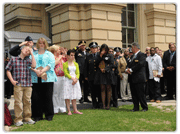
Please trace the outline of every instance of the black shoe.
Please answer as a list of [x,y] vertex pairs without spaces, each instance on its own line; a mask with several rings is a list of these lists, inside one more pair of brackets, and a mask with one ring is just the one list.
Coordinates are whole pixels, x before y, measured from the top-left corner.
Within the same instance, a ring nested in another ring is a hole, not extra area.
[[122,102],[126,102],[126,100],[124,99],[122,99]]
[[84,102],[90,103],[92,102],[88,99],[85,99]]
[[133,110],[135,109],[129,111],[133,112],[140,111],[138,110]]
[[140,111],[144,112],[148,111],[148,109],[143,109]]
[[43,120],[43,118],[34,118],[34,121],[37,122],[41,120]]
[[82,104],[83,103],[83,99],[81,99],[78,101]]
[[51,121],[52,121],[52,118],[46,118],[46,120]]

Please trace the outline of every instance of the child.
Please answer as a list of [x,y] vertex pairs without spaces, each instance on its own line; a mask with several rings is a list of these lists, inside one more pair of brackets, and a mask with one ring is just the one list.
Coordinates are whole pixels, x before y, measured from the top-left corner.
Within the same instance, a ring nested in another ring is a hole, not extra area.
[[79,85],[79,80],[78,80],[80,75],[79,71],[79,67],[78,63],[77,63],[74,61],[75,57],[75,51],[71,50],[68,50],[67,55],[67,57],[68,61],[64,63],[63,64],[63,69],[65,77],[64,90],[64,97],[66,104],[66,106],[68,111],[68,115],[72,115],[72,114],[70,110],[70,100],[72,100],[72,104],[74,112],[72,113],[77,114],[84,114],[80,112],[77,109],[76,103],[76,99],[78,99],[78,100],[82,97],[81,92],[80,83]]
[[[24,119],[24,124],[35,124],[35,120],[34,122],[31,118],[31,101],[32,85],[31,78],[30,67],[33,68],[36,66],[36,62],[33,55],[32,50],[31,48],[27,46],[23,46],[21,49],[21,52],[19,56],[17,57],[12,57],[8,64],[7,63],[6,70],[7,76],[11,82],[14,86],[14,98],[15,100],[14,105],[15,119],[14,121],[16,126],[19,126],[23,125],[22,119],[23,121]],[[30,54],[32,57],[32,61],[29,57]],[[11,75],[11,71],[12,69],[12,73]],[[23,112],[23,116],[22,118],[22,114]],[[23,99],[23,103],[22,101]]]

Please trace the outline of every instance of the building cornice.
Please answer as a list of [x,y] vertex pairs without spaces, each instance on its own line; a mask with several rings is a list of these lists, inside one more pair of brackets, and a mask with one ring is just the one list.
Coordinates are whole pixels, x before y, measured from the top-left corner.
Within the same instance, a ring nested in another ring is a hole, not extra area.
[[158,13],[162,13],[167,14],[176,15],[176,11],[168,10],[161,9],[153,8],[152,9],[146,10],[145,11],[146,16],[147,15],[153,13],[154,12]]
[[28,16],[24,16],[19,15],[15,16],[9,19],[4,22],[5,25],[18,19],[32,20],[42,20],[42,18],[40,17]]

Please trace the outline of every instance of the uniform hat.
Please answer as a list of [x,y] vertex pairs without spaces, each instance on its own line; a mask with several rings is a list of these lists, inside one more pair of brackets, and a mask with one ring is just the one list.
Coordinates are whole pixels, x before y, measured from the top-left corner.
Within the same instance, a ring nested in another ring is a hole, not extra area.
[[85,45],[86,43],[87,42],[83,40],[79,42],[78,45]]
[[90,48],[94,48],[98,47],[98,43],[96,42],[91,42],[89,45]]
[[33,39],[29,36],[27,36],[25,40],[26,41],[33,41]]
[[88,47],[84,48],[88,51],[90,51],[90,48]]
[[114,50],[116,52],[120,52],[121,50],[121,48],[119,47],[115,47]]
[[132,48],[130,46],[129,51],[129,53],[132,53]]

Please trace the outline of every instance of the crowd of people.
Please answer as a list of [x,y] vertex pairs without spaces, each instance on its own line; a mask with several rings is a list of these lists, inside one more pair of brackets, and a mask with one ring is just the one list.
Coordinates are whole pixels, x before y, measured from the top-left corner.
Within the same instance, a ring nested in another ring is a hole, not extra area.
[[67,48],[56,45],[49,46],[45,38],[39,38],[34,48],[33,38],[29,36],[24,40],[26,41],[10,49],[10,53],[12,56],[10,60],[6,61],[5,67],[7,76],[6,81],[11,82],[14,87],[14,106],[15,118],[14,122],[16,126],[20,126],[24,124],[32,124],[43,119],[43,114],[45,114],[45,119],[49,121],[53,119],[54,114],[63,113],[67,113],[67,115],[72,115],[70,108],[70,102],[72,102],[73,110],[73,114],[83,114],[82,112],[78,111],[76,101],[77,99],[81,103],[92,103],[92,108],[96,109],[99,108],[109,110],[111,106],[118,107],[118,98],[121,98],[123,102],[132,100],[134,107],[131,112],[139,111],[139,104],[140,104],[144,112],[148,110],[147,97],[152,102],[160,103],[162,99],[161,94],[167,92],[166,99],[173,99],[173,93],[176,98],[176,47],[174,43],[169,43],[169,49],[162,54],[162,49],[151,47],[147,47],[145,53],[141,52],[139,44],[134,42],[130,45],[132,46],[125,49],[122,49],[118,47],[112,48],[105,44],[99,44],[96,42],[92,42],[86,47],[86,41],[80,41],[76,47],[68,50]]

